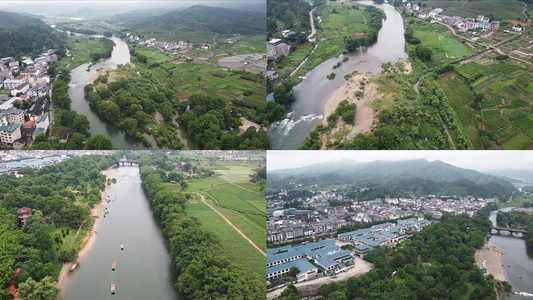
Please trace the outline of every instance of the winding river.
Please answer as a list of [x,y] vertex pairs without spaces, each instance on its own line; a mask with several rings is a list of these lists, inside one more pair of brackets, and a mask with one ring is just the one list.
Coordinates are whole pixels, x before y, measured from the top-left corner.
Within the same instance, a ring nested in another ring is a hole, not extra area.
[[378,35],[377,42],[371,46],[348,55],[349,60],[335,70],[336,76],[333,80],[327,80],[325,76],[333,71],[333,65],[342,60],[342,55],[331,59],[323,63],[308,73],[303,81],[293,88],[296,100],[288,109],[284,119],[273,123],[268,126],[267,134],[271,144],[271,149],[297,149],[303,142],[308,135],[324,118],[324,105],[329,97],[344,81],[344,76],[356,70],[360,73],[370,72],[377,75],[381,70],[381,64],[385,62],[395,62],[399,59],[406,59],[403,20],[399,12],[392,6],[388,4],[379,5],[369,1],[358,1],[357,3],[376,6],[384,10],[387,17]]
[[[512,286],[513,293],[514,292],[518,291],[524,294],[512,294],[507,299],[531,299],[533,296],[533,250],[526,246],[524,238],[520,237],[520,235],[512,235],[508,233],[497,234],[493,233],[489,240],[490,243],[497,246],[505,254],[501,256],[502,264],[509,265],[511,267],[504,267],[507,280]],[[489,218],[496,227],[496,217],[497,211],[491,211]],[[504,208],[500,211],[508,211],[513,208]],[[516,277],[516,275],[522,276],[522,278]]]
[[[94,244],[87,254],[80,259],[78,267],[68,275],[61,299],[71,300],[116,299],[185,299],[185,296],[178,293],[173,285],[176,281],[177,275],[170,259],[158,220],[152,212],[142,189],[139,168],[135,166],[123,166],[118,168],[117,183],[112,185],[108,195],[112,201],[106,204],[109,213],[106,217],[101,219]],[[116,294],[112,295],[110,291],[111,280],[116,283]],[[113,260],[116,261],[116,271],[111,270]],[[120,250],[120,243],[124,243],[125,250]]]
[[[115,42],[111,58],[101,60],[90,66],[90,70],[86,71],[91,63],[82,64],[71,71],[71,79],[68,94],[72,100],[71,109],[76,111],[77,113],[86,115],[90,123],[90,127],[89,133],[93,136],[97,134],[101,134],[105,136],[112,142],[113,146],[123,150],[131,150],[152,149],[144,146],[139,140],[127,135],[116,126],[107,122],[104,118],[100,116],[95,108],[89,105],[84,96],[84,86],[90,83],[90,79],[100,68],[116,69],[118,65],[130,63],[130,55],[128,45],[122,40],[113,36],[112,40]],[[178,129],[178,135],[184,145],[184,149],[195,149],[194,143],[185,133]],[[145,134],[153,149],[159,149],[153,136]]]

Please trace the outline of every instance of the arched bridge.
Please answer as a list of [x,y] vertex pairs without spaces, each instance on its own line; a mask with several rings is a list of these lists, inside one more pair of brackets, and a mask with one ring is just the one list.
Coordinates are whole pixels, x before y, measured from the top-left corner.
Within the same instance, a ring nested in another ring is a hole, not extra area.
[[117,162],[118,165],[121,166],[119,165],[124,165],[124,166],[129,164],[130,165],[138,165],[138,161],[136,160],[121,160]]
[[497,231],[499,233],[501,231],[507,231],[511,233],[522,233],[524,235],[528,234],[528,231],[524,230],[517,229],[511,228],[498,227],[494,226],[490,229]]

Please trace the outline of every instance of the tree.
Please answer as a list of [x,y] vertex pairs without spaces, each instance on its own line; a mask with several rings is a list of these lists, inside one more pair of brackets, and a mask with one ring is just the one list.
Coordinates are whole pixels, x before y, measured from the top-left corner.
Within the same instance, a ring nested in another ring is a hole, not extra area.
[[75,150],[80,149],[80,145],[86,140],[86,136],[83,134],[76,132],[75,132],[70,135],[67,145],[67,150]]
[[274,122],[274,121],[282,119],[284,115],[286,110],[284,106],[273,101],[269,101],[266,106],[267,120],[270,122]]
[[56,284],[50,276],[48,276],[37,282],[31,278],[20,284],[18,288],[19,293],[21,300],[52,300],[56,298],[61,290]]
[[103,136],[103,135],[98,134],[91,138],[88,142],[88,149],[91,150],[112,150],[113,146],[110,140]]
[[418,44],[415,48],[415,55],[423,61],[427,61],[431,60],[431,50],[426,46],[422,44]]
[[47,137],[46,134],[41,132],[36,135],[35,142],[39,143],[40,142],[45,142],[47,141]]
[[72,124],[72,128],[76,131],[84,134],[87,133],[88,129],[90,129],[90,123],[87,117],[87,116],[79,114],[75,116]]
[[300,273],[300,269],[298,267],[292,266],[290,269],[290,273],[289,271],[290,276],[295,277]]
[[119,121],[120,123],[120,110],[119,106],[115,103],[114,102],[110,102],[105,106],[104,110],[104,114],[107,120],[111,122],[111,123],[118,124]]

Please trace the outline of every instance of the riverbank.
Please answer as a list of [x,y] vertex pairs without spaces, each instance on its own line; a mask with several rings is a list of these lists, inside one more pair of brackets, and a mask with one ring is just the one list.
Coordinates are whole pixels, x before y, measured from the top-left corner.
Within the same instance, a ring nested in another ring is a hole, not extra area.
[[[93,225],[88,235],[84,239],[82,243],[83,247],[78,253],[78,259],[74,262],[66,262],[64,263],[58,279],[58,286],[63,290],[65,286],[67,274],[70,272],[70,268],[78,261],[84,256],[85,256],[93,245],[95,241],[97,236],[97,232],[99,225],[103,209],[104,209],[108,193],[111,187],[111,186],[106,184],[106,188],[101,192],[101,201],[95,205],[91,211],[90,218],[94,219]],[[100,173],[111,179],[116,178],[118,170],[117,168],[112,167],[102,171]],[[59,299],[62,299],[60,295]]]
[[504,266],[502,266],[501,257],[501,253],[500,249],[496,246],[487,242],[486,242],[482,249],[476,250],[475,256],[475,260],[478,267],[482,269],[482,265],[484,260],[488,261],[487,262],[487,270],[488,274],[493,274],[494,278],[500,281],[507,281],[506,274],[504,270]]
[[[328,123],[327,116],[333,114],[341,101],[346,100],[350,103],[354,103],[357,105],[355,119],[355,124],[351,125],[345,124],[341,117],[338,119],[335,128],[328,133],[321,136],[322,144],[322,150],[326,150],[326,145],[328,141],[332,143],[337,140],[336,135],[340,135],[339,140],[347,139],[350,140],[360,133],[369,133],[373,126],[376,114],[371,106],[371,104],[378,94],[377,84],[373,83],[369,83],[369,79],[375,78],[375,76],[367,72],[362,74],[355,74],[347,81],[346,81],[333,92],[325,102],[323,111],[325,117],[321,123],[326,127]],[[362,97],[358,98],[354,95],[360,91],[364,91]],[[364,86],[361,85],[364,79]]]

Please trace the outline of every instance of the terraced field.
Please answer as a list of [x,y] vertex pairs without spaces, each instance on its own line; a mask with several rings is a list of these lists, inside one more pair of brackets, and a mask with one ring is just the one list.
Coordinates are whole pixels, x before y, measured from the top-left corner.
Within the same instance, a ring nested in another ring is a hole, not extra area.
[[[461,123],[470,133],[469,137],[475,148],[481,149],[479,131],[483,130],[488,131],[490,140],[495,141],[498,148],[503,149],[531,149],[533,145],[533,69],[529,66],[517,62],[511,59],[500,61],[495,58],[497,54],[490,54],[478,62],[473,62],[464,65],[456,66],[455,71],[440,76],[438,80],[439,84],[447,96]],[[484,96],[480,104],[481,110],[472,109],[475,94],[480,94]],[[481,119],[475,119],[478,114]],[[478,122],[482,127],[477,128]]]

